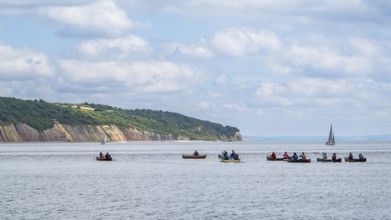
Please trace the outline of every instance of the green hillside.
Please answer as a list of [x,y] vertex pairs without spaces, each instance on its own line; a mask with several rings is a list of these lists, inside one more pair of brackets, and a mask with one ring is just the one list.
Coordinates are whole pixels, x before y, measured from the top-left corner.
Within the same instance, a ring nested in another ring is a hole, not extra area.
[[159,134],[171,134],[176,138],[180,136],[189,138],[191,140],[220,140],[222,136],[231,137],[240,130],[234,127],[226,126],[185,116],[177,113],[142,109],[130,110],[126,110],[105,105],[85,103],[81,104],[53,103],[49,103],[42,100],[24,100],[13,98],[0,97],[0,124],[7,124],[19,122],[24,123],[40,131],[47,129],[52,128],[55,120],[62,124],[73,125],[101,125],[108,124],[115,125],[121,129],[132,128],[141,131],[147,131]]

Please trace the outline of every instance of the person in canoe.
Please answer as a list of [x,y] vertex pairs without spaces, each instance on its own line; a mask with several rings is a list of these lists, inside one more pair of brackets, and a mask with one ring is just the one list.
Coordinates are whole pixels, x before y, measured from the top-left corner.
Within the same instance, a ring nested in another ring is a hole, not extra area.
[[305,153],[303,151],[302,154],[300,156],[302,160],[307,160],[306,157]]
[[362,160],[364,159],[364,157],[362,153],[359,154],[359,159]]
[[289,159],[289,156],[286,151],[283,155],[284,160],[285,159]]
[[350,160],[354,159],[353,158],[353,155],[350,151],[348,158]]
[[228,154],[227,151],[223,151],[225,152],[222,152],[222,156],[223,155],[225,160],[226,160],[230,159],[228,158]]
[[336,161],[337,159],[336,153],[333,153],[332,158],[333,161]]
[[298,160],[298,154],[297,156],[296,152],[294,152],[292,158],[292,160]]
[[327,160],[327,153],[325,152],[322,153],[323,159],[323,160]]
[[195,156],[199,156],[199,154],[197,150],[194,150],[196,151],[192,154]]
[[107,152],[105,156],[106,160],[107,159],[111,158],[111,155]]
[[238,154],[235,153],[233,149],[232,152],[230,156],[230,160],[231,159],[237,160],[238,158]]
[[272,152],[271,156],[269,157],[274,160],[276,159],[276,155],[275,152]]
[[104,156],[102,152],[100,152],[99,156],[101,157],[99,158],[104,158]]

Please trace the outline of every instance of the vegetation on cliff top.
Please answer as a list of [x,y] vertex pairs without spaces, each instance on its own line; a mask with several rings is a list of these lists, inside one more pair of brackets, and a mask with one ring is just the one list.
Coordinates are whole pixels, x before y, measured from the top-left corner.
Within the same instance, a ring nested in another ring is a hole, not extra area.
[[54,121],[69,125],[99,125],[110,124],[115,125],[121,129],[132,128],[141,131],[146,131],[161,134],[171,134],[174,138],[183,137],[193,140],[218,140],[222,137],[232,137],[235,133],[239,131],[237,128],[218,124],[189,117],[176,113],[143,109],[130,110],[126,110],[105,105],[84,103],[80,104],[54,103],[49,103],[42,100],[24,100],[13,98],[0,97],[0,124],[20,123],[24,123],[40,131],[42,131],[53,127]]

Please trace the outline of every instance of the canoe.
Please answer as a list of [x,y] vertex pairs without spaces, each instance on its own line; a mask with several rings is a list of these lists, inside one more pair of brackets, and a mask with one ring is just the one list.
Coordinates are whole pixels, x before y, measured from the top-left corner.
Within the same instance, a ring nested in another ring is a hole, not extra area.
[[292,158],[286,158],[288,159],[282,158],[277,158],[273,159],[269,156],[267,156],[267,160],[272,161],[286,161],[290,159]]
[[287,160],[287,162],[294,163],[311,163],[311,159],[303,160],[304,159],[300,159],[296,160]]
[[352,159],[348,159],[348,157],[345,157],[345,161],[348,162],[366,162],[366,158],[360,159],[354,159],[354,158]]
[[226,160],[222,159],[221,162],[230,163],[239,163],[240,161],[240,159],[234,160],[235,159],[230,159]]
[[320,162],[342,162],[342,160],[343,159],[339,158],[334,161],[331,159],[329,159],[317,158],[317,161]]
[[182,158],[185,159],[205,159],[207,155],[198,155],[200,156],[190,155],[182,154]]
[[101,161],[111,161],[112,159],[112,157],[107,158],[103,157],[105,158],[97,157],[96,156],[96,160]]
[[320,162],[332,162],[332,159],[329,159],[317,158],[317,161]]

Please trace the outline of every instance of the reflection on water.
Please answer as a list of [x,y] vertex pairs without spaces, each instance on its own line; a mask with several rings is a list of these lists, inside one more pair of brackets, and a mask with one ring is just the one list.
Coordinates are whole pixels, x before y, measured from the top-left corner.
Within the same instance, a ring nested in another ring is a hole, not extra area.
[[[225,219],[232,218],[255,219],[284,219],[288,218],[305,219],[388,219],[390,214],[389,208],[391,203],[391,163],[388,159],[391,155],[391,144],[385,143],[350,144],[331,146],[316,144],[284,144],[201,142],[133,142],[129,143],[109,143],[105,145],[94,143],[72,144],[68,143],[0,144],[0,211],[3,219],[102,219],[110,217],[116,219]],[[351,152],[356,156],[361,152],[368,158],[368,163],[320,163],[315,161],[324,150],[330,154],[336,152],[341,158]],[[313,161],[311,164],[293,164],[284,162],[266,161],[266,156],[274,150],[279,157],[285,150],[289,153],[305,151]],[[223,150],[231,151],[233,148],[244,162],[237,164],[220,163],[216,155]],[[205,160],[184,160],[180,157],[182,153],[191,153],[196,149],[201,153],[209,154]],[[104,152],[109,151],[114,161],[96,161],[95,157],[100,151]]]

